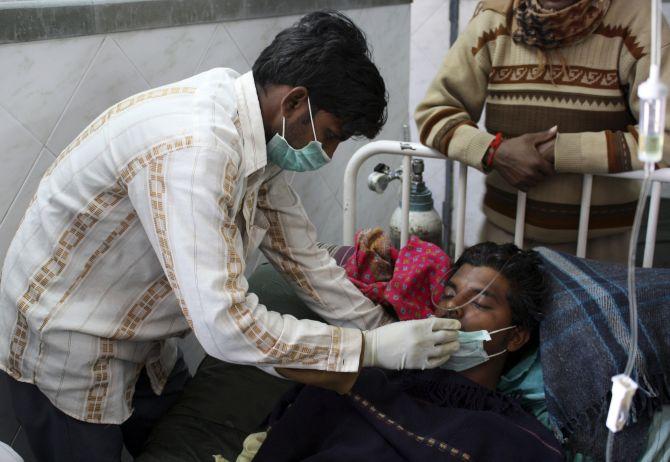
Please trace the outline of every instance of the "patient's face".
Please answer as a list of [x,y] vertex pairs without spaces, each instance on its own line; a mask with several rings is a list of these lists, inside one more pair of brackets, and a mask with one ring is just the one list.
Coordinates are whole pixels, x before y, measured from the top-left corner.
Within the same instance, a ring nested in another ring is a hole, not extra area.
[[[512,312],[507,297],[510,288],[508,280],[490,267],[475,267],[465,263],[451,278],[448,283],[443,296],[435,311],[437,317],[450,317],[458,319],[461,323],[461,330],[466,331],[486,330],[493,331],[512,325]],[[492,341],[485,343],[485,348],[489,353],[499,351],[505,347],[510,331],[492,335]],[[457,308],[456,310],[448,311],[448,308]]]

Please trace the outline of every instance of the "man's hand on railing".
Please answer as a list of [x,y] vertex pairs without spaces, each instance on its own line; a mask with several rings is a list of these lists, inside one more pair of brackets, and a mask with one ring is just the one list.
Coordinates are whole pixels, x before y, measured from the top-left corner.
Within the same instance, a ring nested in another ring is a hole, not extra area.
[[525,191],[541,182],[546,178],[555,174],[553,162],[554,144],[557,131],[557,126],[545,131],[523,135],[503,141],[496,154],[493,163],[493,168],[513,187]]

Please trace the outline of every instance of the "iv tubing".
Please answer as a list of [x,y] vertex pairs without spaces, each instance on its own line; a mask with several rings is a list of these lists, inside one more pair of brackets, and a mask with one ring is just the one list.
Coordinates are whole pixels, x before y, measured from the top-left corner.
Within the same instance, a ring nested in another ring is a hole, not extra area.
[[[646,198],[649,192],[651,181],[650,177],[654,169],[654,162],[645,162],[645,175],[637,205],[629,247],[628,262],[628,281],[629,309],[631,336],[627,362],[624,373],[629,378],[633,370],[638,350],[638,323],[637,300],[635,285],[635,259],[637,247],[637,242]],[[649,74],[649,80],[658,81],[660,72],[660,46],[662,21],[660,11],[660,0],[651,0],[651,60]],[[608,435],[606,446],[606,461],[611,462],[614,442],[614,432],[610,431]]]
[[[628,262],[628,283],[630,327],[631,333],[627,364],[625,368],[624,374],[630,377],[633,369],[638,349],[638,324],[637,301],[635,286],[635,266],[637,243],[646,199],[650,189],[651,181],[650,175],[654,168],[653,164],[645,164],[645,176],[638,200],[629,247]],[[611,430],[608,435],[606,449],[606,461],[612,461],[612,454],[614,438],[614,434]]]
[[660,11],[660,0],[651,0],[652,3],[651,8],[651,16],[652,20],[651,29],[651,63],[650,76],[654,75],[657,79],[660,69],[660,55],[661,27],[662,23]]

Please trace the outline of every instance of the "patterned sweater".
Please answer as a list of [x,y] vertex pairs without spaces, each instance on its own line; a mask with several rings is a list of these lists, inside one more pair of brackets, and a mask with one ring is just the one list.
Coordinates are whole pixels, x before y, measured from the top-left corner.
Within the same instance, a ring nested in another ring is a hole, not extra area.
[[[634,9],[628,1],[614,0],[600,25],[592,34],[572,45],[546,52],[547,65],[541,68],[542,53],[539,49],[514,42],[510,35],[512,16],[512,0],[492,0],[481,3],[474,17],[448,53],[442,66],[415,113],[421,142],[473,167],[481,169],[481,160],[495,133],[500,132],[507,138],[559,126],[555,149],[555,168],[558,173],[529,191],[526,216],[526,237],[545,242],[567,242],[576,240],[581,192],[581,173],[614,173],[641,168],[637,155],[638,86],[648,77],[650,36],[650,12],[648,2],[637,2]],[[635,181],[600,177],[594,179],[589,237],[621,232],[631,225],[639,186]],[[495,171],[487,176],[484,211],[489,221],[513,233],[517,192]],[[667,23],[663,21],[662,58],[661,79],[670,84],[670,34]],[[663,167],[670,158],[670,143],[667,124]],[[476,123],[486,105],[485,132],[478,129]]]

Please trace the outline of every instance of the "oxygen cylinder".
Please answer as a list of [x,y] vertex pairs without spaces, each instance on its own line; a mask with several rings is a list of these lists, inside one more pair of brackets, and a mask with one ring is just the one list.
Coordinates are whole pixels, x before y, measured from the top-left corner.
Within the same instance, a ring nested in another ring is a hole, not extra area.
[[[422,159],[413,159],[411,166],[412,170],[411,179],[409,214],[409,234],[419,237],[421,240],[433,243],[440,247],[442,246],[442,223],[438,213],[434,209],[434,204],[431,191],[427,188],[423,180],[424,164]],[[400,203],[393,213],[390,222],[390,237],[393,244],[396,248],[400,248],[400,240],[402,216],[402,204]]]

